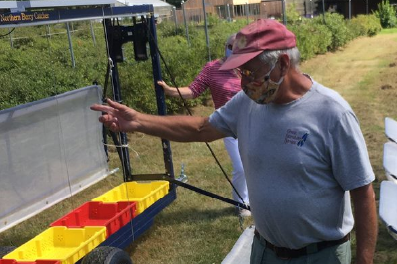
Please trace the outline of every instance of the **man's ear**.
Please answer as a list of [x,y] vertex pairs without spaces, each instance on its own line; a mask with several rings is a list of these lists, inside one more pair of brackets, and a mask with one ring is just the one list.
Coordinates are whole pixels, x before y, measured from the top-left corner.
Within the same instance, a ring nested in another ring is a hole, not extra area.
[[289,70],[290,66],[290,59],[288,55],[289,54],[280,54],[279,59],[279,66],[278,66],[280,71],[282,75],[282,76],[286,75],[288,70]]

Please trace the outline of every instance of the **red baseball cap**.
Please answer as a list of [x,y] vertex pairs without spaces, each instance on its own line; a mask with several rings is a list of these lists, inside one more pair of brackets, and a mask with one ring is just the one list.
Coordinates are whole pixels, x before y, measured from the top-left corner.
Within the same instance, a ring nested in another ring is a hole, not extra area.
[[246,26],[237,33],[236,39],[233,45],[233,54],[229,56],[227,60],[221,65],[220,70],[228,70],[237,68],[254,58],[265,50],[281,50],[296,47],[296,36],[282,24],[275,20],[269,19],[258,19],[258,20]]

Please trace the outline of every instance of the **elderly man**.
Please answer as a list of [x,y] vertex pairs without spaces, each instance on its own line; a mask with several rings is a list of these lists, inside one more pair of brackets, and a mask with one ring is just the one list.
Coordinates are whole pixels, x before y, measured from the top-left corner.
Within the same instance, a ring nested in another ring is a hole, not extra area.
[[300,57],[294,34],[281,24],[272,20],[259,20],[242,29],[237,35],[232,54],[222,66],[224,70],[238,68],[241,74],[243,91],[234,96],[226,105],[218,109],[209,118],[180,116],[155,116],[144,114],[109,100],[109,106],[93,105],[92,110],[107,112],[99,120],[114,131],[137,131],[179,142],[216,140],[228,136],[239,137],[239,148],[246,176],[251,208],[256,227],[251,256],[251,263],[351,263],[350,234],[354,224],[350,195],[353,201],[356,224],[356,263],[373,263],[377,231],[376,207],[372,183],[374,176],[369,160],[364,139],[356,117],[349,105],[338,93],[317,83],[309,76],[301,73],[298,68]]

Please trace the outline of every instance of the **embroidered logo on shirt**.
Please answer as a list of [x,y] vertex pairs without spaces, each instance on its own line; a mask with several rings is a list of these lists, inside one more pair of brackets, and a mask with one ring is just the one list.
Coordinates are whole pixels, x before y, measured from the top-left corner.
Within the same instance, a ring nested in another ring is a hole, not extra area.
[[296,146],[302,147],[305,143],[309,135],[309,133],[305,131],[301,131],[294,129],[288,129],[285,137],[284,143],[287,144],[298,145]]

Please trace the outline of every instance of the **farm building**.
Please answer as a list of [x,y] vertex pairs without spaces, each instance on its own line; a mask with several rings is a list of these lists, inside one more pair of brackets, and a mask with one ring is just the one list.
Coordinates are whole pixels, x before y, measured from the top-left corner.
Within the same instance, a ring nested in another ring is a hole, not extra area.
[[[215,15],[222,19],[232,19],[249,17],[251,19],[272,17],[279,18],[282,16],[282,9],[283,1],[279,0],[204,0],[207,14]],[[336,12],[341,14],[348,18],[350,11],[352,17],[362,14],[371,14],[377,7],[381,0],[369,1],[371,0],[287,0],[284,2],[287,9],[289,5],[294,4],[299,14],[304,17],[312,17],[320,14],[324,11],[327,12]],[[203,20],[203,0],[188,0],[182,4],[184,5],[186,20],[200,22]],[[182,8],[176,12],[178,21],[182,21],[183,16]]]

